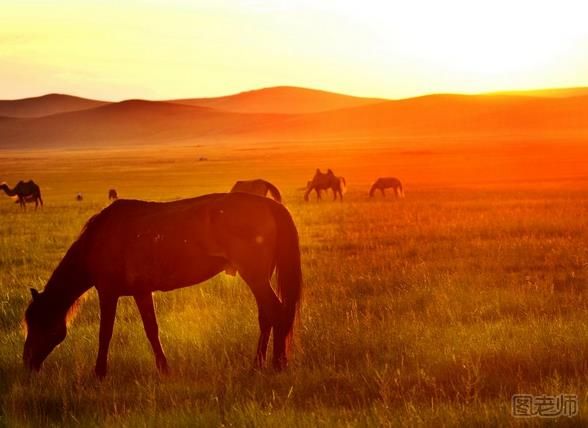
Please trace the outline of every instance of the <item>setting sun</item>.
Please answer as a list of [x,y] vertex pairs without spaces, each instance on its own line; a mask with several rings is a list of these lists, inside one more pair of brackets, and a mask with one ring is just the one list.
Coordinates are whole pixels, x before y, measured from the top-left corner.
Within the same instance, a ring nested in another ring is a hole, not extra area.
[[7,2],[0,8],[0,421],[0,427],[74,426],[111,427],[400,427],[558,425],[588,426],[588,63],[588,0],[493,0],[26,0]]

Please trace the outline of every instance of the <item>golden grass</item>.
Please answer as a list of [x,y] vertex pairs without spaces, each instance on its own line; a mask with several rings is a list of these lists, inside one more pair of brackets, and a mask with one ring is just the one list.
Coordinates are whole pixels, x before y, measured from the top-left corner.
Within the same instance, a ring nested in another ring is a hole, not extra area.
[[[588,190],[580,179],[547,183],[503,181],[518,178],[495,175],[499,185],[480,182],[468,187],[456,180],[466,176],[467,165],[450,175],[454,181],[435,180],[435,174],[407,182],[407,199],[367,199],[368,182],[389,162],[390,174],[417,177],[416,160],[396,174],[404,157],[373,157],[358,151],[339,152],[328,162],[324,151],[302,152],[304,146],[232,149],[223,145],[145,151],[6,153],[0,160],[3,179],[12,184],[18,178],[33,178],[40,183],[46,203],[44,210],[22,212],[6,196],[0,200],[0,426],[193,426],[298,426],[517,425],[510,415],[510,396],[517,392],[541,394],[576,393],[580,398],[580,416],[560,419],[559,424],[585,424],[588,372]],[[159,377],[136,310],[130,298],[121,300],[111,348],[109,377],[99,383],[92,371],[97,349],[98,313],[95,291],[91,291],[64,343],[51,354],[39,375],[27,376],[21,364],[23,337],[20,325],[29,297],[29,286],[41,288],[85,221],[107,203],[107,189],[115,186],[122,197],[164,200],[229,189],[235,179],[265,177],[279,186],[300,231],[305,287],[293,365],[286,373],[252,372],[251,365],[258,332],[254,299],[240,279],[221,275],[197,287],[155,295],[162,339],[173,372],[168,377]],[[299,189],[317,166],[332,167],[351,182],[343,204],[330,201],[304,203]],[[419,156],[424,170],[436,157],[425,153]],[[73,199],[79,190],[86,197],[80,204]],[[435,164],[438,171],[453,164]],[[211,160],[197,162],[201,155]]]

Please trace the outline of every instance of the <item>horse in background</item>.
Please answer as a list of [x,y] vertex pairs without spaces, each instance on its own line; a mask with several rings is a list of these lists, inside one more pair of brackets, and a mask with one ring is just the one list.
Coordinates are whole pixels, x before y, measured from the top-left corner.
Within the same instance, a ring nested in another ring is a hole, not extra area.
[[113,189],[109,189],[108,193],[108,197],[109,201],[113,201],[118,199],[118,194],[116,190],[117,189],[111,188]]
[[[238,272],[251,290],[257,303],[260,332],[255,359],[256,367],[264,366],[269,339],[273,329],[273,365],[278,371],[286,367],[290,344],[301,301],[302,276],[298,232],[290,214],[284,206],[270,199],[237,192],[210,195],[164,203],[119,199],[87,221],[79,237],[70,247],[41,292],[31,288],[32,300],[25,312],[26,336],[23,353],[24,365],[31,370],[39,370],[46,358],[67,336],[67,324],[81,296],[93,287],[97,288],[100,311],[99,349],[95,370],[97,377],[106,376],[108,350],[113,330],[118,299],[122,296],[133,296],[139,310],[147,336],[155,355],[157,369],[167,372],[168,364],[160,340],[152,295],[153,291],[168,291],[201,283],[224,271]],[[271,285],[271,278],[276,271],[277,295]],[[224,305],[237,305],[243,302],[227,300]]]
[[24,181],[19,181],[16,186],[12,189],[5,183],[0,184],[0,189],[4,191],[8,196],[13,197],[17,196],[17,201],[21,207],[21,208],[26,209],[26,202],[35,202],[35,210],[39,205],[43,206],[43,201],[41,196],[41,192],[39,187],[34,181],[30,180],[26,182]]
[[232,193],[239,192],[253,194],[266,197],[269,192],[273,199],[278,202],[282,203],[282,198],[280,192],[276,186],[269,182],[265,180],[261,179],[255,179],[251,180],[241,180],[236,182],[233,186],[230,191]]
[[402,184],[398,178],[392,177],[379,177],[374,183],[371,187],[369,192],[369,196],[373,197],[376,190],[380,190],[381,194],[385,197],[385,189],[390,188],[394,190],[396,198],[404,198],[404,192]]
[[313,179],[307,183],[306,191],[303,200],[308,201],[310,192],[311,193],[314,189],[317,195],[317,200],[321,199],[320,191],[331,189],[333,190],[333,199],[336,200],[338,194],[341,201],[343,200],[343,195],[346,189],[346,181],[344,177],[336,176],[332,170],[328,168],[327,173],[322,173],[320,169],[316,169]]

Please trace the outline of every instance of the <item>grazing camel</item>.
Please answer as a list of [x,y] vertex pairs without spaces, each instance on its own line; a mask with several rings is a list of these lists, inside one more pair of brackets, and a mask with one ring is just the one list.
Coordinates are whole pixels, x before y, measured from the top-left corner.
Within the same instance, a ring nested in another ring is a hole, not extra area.
[[391,188],[394,190],[396,198],[404,198],[404,192],[403,187],[401,183],[397,178],[393,177],[379,177],[374,183],[371,187],[369,194],[370,197],[373,197],[376,190],[380,190],[382,196],[385,196],[385,188]]
[[16,186],[12,189],[5,183],[0,184],[0,189],[4,191],[8,196],[12,197],[17,196],[17,201],[22,208],[26,210],[26,202],[35,202],[35,210],[39,205],[43,206],[43,202],[39,186],[34,182],[34,181],[30,180],[26,182],[24,181],[19,181]]
[[230,191],[232,193],[238,192],[245,193],[253,194],[266,197],[269,192],[274,200],[281,203],[282,201],[281,195],[277,187],[271,183],[265,180],[261,179],[255,179],[253,180],[241,180],[236,182]]
[[327,173],[323,173],[318,169],[317,169],[313,178],[307,185],[306,191],[304,197],[305,201],[308,201],[310,192],[311,193],[314,189],[317,195],[317,200],[321,198],[320,191],[331,189],[333,190],[333,199],[336,200],[338,194],[341,202],[346,188],[346,181],[344,177],[336,176],[332,170],[328,169]]

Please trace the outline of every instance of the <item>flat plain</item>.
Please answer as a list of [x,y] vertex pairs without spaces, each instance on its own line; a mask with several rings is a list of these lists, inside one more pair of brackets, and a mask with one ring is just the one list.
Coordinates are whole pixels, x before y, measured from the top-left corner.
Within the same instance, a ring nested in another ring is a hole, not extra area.
[[[221,143],[162,148],[82,150],[6,151],[0,155],[1,179],[12,185],[19,179],[33,179],[41,185],[45,207],[22,212],[6,195],[0,199],[0,426],[391,426],[518,425],[521,421],[511,417],[511,394],[578,394],[579,416],[557,419],[558,426],[588,424],[588,183],[585,168],[586,150],[581,142],[557,148],[552,143],[479,144],[471,151],[458,141],[438,146],[435,141],[404,146],[374,140],[352,145],[338,141],[314,147],[311,143],[225,145]],[[251,370],[258,331],[254,299],[241,279],[222,274],[200,285],[155,296],[162,340],[171,368],[171,375],[159,376],[133,300],[121,299],[111,348],[109,376],[102,382],[93,377],[99,321],[96,293],[90,290],[63,344],[50,355],[39,374],[26,374],[21,359],[24,337],[22,318],[30,297],[29,287],[41,288],[88,218],[107,205],[107,190],[113,186],[123,198],[169,200],[228,190],[236,179],[267,178],[282,190],[286,206],[292,213],[300,234],[304,281],[304,296],[291,367],[283,373]],[[349,185],[343,204],[329,200],[304,202],[301,188],[318,166],[346,177]],[[381,175],[398,175],[405,183],[405,200],[366,196],[371,181]],[[539,425],[551,421],[538,418],[522,422]],[[74,200],[78,191],[85,197],[81,203]]]

